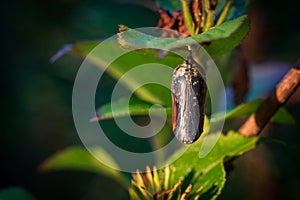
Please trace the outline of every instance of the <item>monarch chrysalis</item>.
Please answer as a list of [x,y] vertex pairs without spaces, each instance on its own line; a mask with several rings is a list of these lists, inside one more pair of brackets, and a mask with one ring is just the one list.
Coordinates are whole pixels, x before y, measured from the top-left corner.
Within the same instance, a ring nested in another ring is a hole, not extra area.
[[173,131],[176,137],[179,141],[183,143],[188,144],[192,143],[198,139],[203,131],[204,117],[204,108],[206,92],[206,83],[199,72],[196,66],[198,65],[192,57],[191,51],[190,51],[187,59],[181,64],[176,67],[173,73],[171,89],[172,95],[172,125]]

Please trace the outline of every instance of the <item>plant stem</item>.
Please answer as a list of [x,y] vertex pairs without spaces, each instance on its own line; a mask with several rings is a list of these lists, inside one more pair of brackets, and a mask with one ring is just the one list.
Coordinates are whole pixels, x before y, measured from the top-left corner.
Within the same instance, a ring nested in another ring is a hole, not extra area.
[[188,4],[188,0],[181,0],[183,13],[184,13],[184,18],[188,29],[191,36],[195,35],[193,22],[190,12]]
[[192,6],[192,11],[195,21],[195,35],[199,34],[198,33],[202,31],[201,21],[202,11],[202,4],[201,0],[194,0]]
[[216,24],[217,25],[219,25],[224,22],[227,16],[230,6],[232,2],[232,0],[227,0],[226,4]]
[[272,96],[265,100],[263,103],[254,114],[252,114],[240,128],[238,132],[242,135],[247,136],[253,136],[258,135],[265,126],[269,121],[270,119],[282,105],[286,103],[290,96],[296,91],[299,86],[300,82],[300,62],[298,62],[283,78],[277,86]]
[[204,0],[204,7],[203,5],[206,14],[205,15],[204,19],[205,19],[203,30],[203,32],[207,31],[208,30],[213,26],[214,15],[214,11],[215,10],[211,9],[210,2],[209,0]]
[[201,26],[203,31],[203,29],[205,24],[206,18],[206,10],[205,12],[206,4],[206,0],[201,0],[202,4],[201,13],[202,13],[201,20],[200,28]]

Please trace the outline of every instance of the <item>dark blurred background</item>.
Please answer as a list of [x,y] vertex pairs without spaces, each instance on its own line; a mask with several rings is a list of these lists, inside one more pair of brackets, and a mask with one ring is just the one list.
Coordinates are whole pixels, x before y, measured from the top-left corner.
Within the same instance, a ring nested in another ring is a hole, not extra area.
[[[102,177],[93,173],[70,171],[43,173],[38,172],[38,165],[55,152],[71,145],[81,145],[72,120],[71,105],[72,89],[74,78],[82,60],[68,55],[63,57],[53,64],[48,61],[55,53],[65,45],[81,40],[104,39],[117,33],[118,24],[124,24],[133,28],[140,27],[155,26],[159,16],[152,10],[154,3],[147,1],[114,0],[110,1],[82,0],[29,0],[27,1],[9,1],[1,2],[1,45],[2,67],[3,71],[1,81],[2,90],[1,141],[0,146],[1,150],[0,189],[15,186],[21,186],[30,192],[38,199],[128,199],[127,191],[120,188],[118,184],[107,177]],[[299,92],[286,107],[295,117],[299,124],[291,126],[274,125],[268,126],[264,134],[283,141],[285,145],[277,143],[269,143],[261,145],[258,149],[247,154],[236,161],[235,169],[229,176],[223,193],[219,199],[300,199],[300,176],[299,141],[300,137],[299,126],[300,119]],[[252,32],[244,46],[247,56],[253,65],[264,66],[264,63],[278,63],[282,66],[289,67],[300,58],[300,22],[298,14],[300,1],[261,1],[252,1],[249,12],[252,19]],[[110,91],[113,86],[110,78],[106,76],[106,89]],[[102,95],[99,104],[108,102],[111,97]],[[272,77],[268,76],[267,71],[262,85],[267,84]],[[278,71],[278,77],[283,76],[279,66],[268,71]]]

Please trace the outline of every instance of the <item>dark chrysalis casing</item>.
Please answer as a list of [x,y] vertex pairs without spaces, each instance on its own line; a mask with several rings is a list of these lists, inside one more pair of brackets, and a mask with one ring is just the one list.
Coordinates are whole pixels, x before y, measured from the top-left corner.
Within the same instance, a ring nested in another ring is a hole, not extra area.
[[173,131],[176,137],[179,141],[183,143],[188,144],[195,142],[200,136],[203,131],[204,117],[204,108],[206,92],[206,83],[199,72],[196,66],[198,65],[192,57],[190,51],[190,54],[186,60],[181,64],[176,67],[173,73],[171,89],[172,93],[172,123]]

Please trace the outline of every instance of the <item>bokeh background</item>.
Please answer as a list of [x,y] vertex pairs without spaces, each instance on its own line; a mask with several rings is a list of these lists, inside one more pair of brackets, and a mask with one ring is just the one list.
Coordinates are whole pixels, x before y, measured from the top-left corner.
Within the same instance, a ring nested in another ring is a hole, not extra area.
[[[0,153],[1,162],[0,167],[0,189],[16,186],[23,187],[38,199],[128,199],[127,191],[121,188],[118,184],[107,177],[97,175],[92,173],[76,171],[65,171],[42,173],[38,170],[39,165],[50,155],[71,145],[81,145],[72,120],[71,103],[73,82],[77,71],[81,63],[81,59],[67,55],[52,64],[49,60],[57,51],[67,44],[71,44],[79,40],[98,40],[107,38],[117,33],[118,24],[124,24],[133,28],[155,26],[159,16],[154,10],[156,4],[152,1],[116,0],[107,1],[95,0],[39,0],[13,1],[1,2],[1,50],[2,72],[1,83],[2,93],[1,97],[2,103]],[[284,142],[271,142],[260,145],[257,149],[246,154],[235,162],[235,168],[229,175],[223,192],[219,199],[300,199],[300,158],[299,154],[300,126],[300,96],[298,92],[290,101],[286,107],[294,116],[298,124],[286,126],[273,124],[268,126],[263,134]],[[286,2],[268,0],[252,1],[249,11],[252,21],[252,26],[250,35],[244,43],[244,49],[252,67],[257,70],[251,71],[255,79],[258,74],[260,82],[252,81],[252,87],[267,93],[288,68],[300,58],[300,22],[298,14],[300,2],[295,0]],[[108,76],[104,76],[104,90],[111,91],[114,81]],[[105,93],[99,94],[99,105],[110,101],[110,96]],[[258,96],[263,94],[251,89],[251,95]]]

